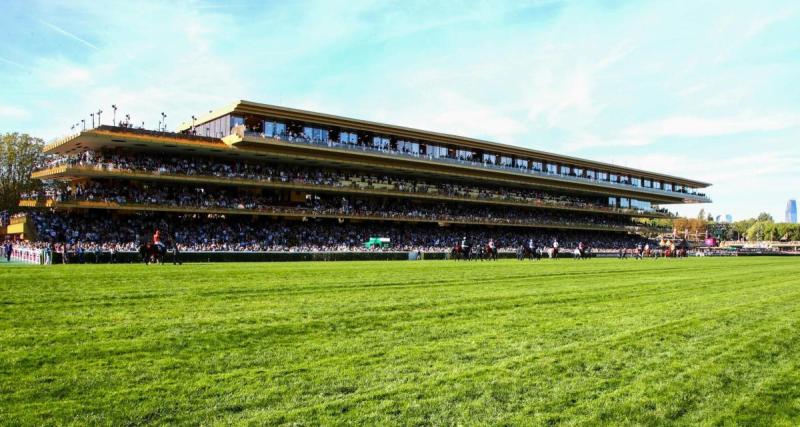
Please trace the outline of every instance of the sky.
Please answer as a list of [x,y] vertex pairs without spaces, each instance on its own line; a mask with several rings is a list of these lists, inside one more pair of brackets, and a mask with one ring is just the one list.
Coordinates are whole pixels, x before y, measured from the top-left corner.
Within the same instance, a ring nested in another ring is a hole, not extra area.
[[118,106],[117,118],[129,113],[133,121],[154,129],[165,111],[168,129],[191,117],[242,99],[467,136],[708,181],[711,204],[669,206],[683,215],[694,216],[699,210],[743,220],[765,211],[782,221],[788,198],[800,198],[800,1],[621,1],[342,1],[138,1],[134,2],[5,0],[0,21],[0,132],[25,132],[48,140],[70,133],[70,127],[99,109],[104,123],[112,121],[112,103]]

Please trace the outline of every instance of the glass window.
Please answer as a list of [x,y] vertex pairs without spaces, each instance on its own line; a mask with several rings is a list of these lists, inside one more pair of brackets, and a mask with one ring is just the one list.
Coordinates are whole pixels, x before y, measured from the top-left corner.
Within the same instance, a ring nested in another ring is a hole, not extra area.
[[637,209],[644,211],[653,211],[651,202],[647,201],[643,201],[639,200],[631,199],[630,203],[632,208]]
[[618,180],[618,175],[616,174],[610,174],[609,177],[609,181],[612,182],[617,182]]
[[619,202],[620,200],[620,207],[623,208],[629,208],[630,206],[630,201],[628,198],[620,197]]
[[513,164],[513,160],[511,157],[507,156],[501,156],[500,159],[500,164],[504,166],[512,166]]
[[605,181],[606,181],[609,179],[608,174],[607,172],[598,172],[598,180]]
[[542,162],[534,161],[533,160],[531,167],[532,170],[537,171],[541,171],[543,170],[543,166]]
[[230,127],[233,128],[240,125],[244,125],[244,118],[242,117],[235,116],[231,116],[231,120]]
[[570,173],[570,167],[568,166],[562,165],[560,168],[560,173],[563,175],[569,175]]
[[574,175],[578,177],[582,177],[584,172],[585,171],[581,168],[574,168],[573,171]]
[[596,172],[593,170],[586,170],[586,177],[590,179],[596,179]]
[[285,135],[286,131],[286,126],[284,123],[273,121],[264,121],[264,132],[265,136],[272,137],[280,137]]
[[467,150],[457,150],[456,153],[456,158],[462,160],[471,160],[473,157],[474,152]]
[[389,138],[385,137],[378,136],[374,136],[373,139],[373,147],[378,149],[381,150],[388,150],[390,146],[390,142]]
[[355,132],[345,131],[341,131],[339,135],[339,142],[341,143],[355,145],[358,143],[358,137],[356,133]]
[[615,197],[609,197],[608,200],[608,204],[613,207],[617,206],[617,198]]
[[515,164],[516,167],[521,168],[528,168],[528,164],[529,164],[528,160],[522,159],[516,159]]
[[653,188],[656,189],[661,189],[662,187],[662,183],[659,181],[653,181]]
[[641,185],[641,179],[639,178],[631,178],[631,184],[636,187],[640,187]]
[[397,146],[398,152],[405,153],[418,154],[420,151],[418,143],[409,141],[399,140]]
[[557,165],[553,164],[547,164],[547,172],[552,174],[556,174],[557,172]]
[[496,162],[497,156],[493,154],[484,153],[483,156],[483,161],[484,163],[495,164]]
[[664,183],[663,185],[663,189],[667,191],[672,191],[672,184],[668,183]]
[[643,182],[643,186],[647,188],[651,188],[652,186],[652,181],[648,179],[644,179]]
[[448,154],[448,151],[446,147],[442,147],[433,145],[427,145],[429,157],[430,156],[434,158],[440,158],[444,157],[446,158]]

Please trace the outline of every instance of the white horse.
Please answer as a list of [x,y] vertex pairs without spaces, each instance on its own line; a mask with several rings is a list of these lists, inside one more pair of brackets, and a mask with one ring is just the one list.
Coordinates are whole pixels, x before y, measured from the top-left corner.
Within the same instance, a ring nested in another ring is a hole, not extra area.
[[547,253],[550,259],[554,259],[557,258],[558,254],[558,249],[556,248],[552,248],[552,247],[547,249]]
[[573,252],[573,258],[577,260],[582,259],[582,256],[581,252],[579,248],[575,248]]

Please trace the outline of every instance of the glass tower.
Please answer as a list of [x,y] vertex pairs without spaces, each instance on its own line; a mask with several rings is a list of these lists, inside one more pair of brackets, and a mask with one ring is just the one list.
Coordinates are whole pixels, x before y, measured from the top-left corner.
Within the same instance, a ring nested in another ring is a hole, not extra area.
[[785,217],[785,222],[790,223],[797,223],[797,203],[795,199],[789,199],[786,206]]

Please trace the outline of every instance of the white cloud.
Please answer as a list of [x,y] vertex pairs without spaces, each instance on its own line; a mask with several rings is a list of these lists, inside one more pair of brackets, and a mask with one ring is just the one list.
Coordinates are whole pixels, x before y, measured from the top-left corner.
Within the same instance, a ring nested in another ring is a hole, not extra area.
[[700,137],[728,135],[750,132],[768,132],[792,128],[800,126],[800,114],[772,114],[768,115],[710,118],[690,117],[684,116],[670,117],[655,121],[631,126],[622,131],[622,136],[634,140],[652,141],[659,138],[672,136],[693,138]]
[[22,108],[12,106],[0,105],[0,118],[15,119],[25,119],[30,117],[30,112]]

